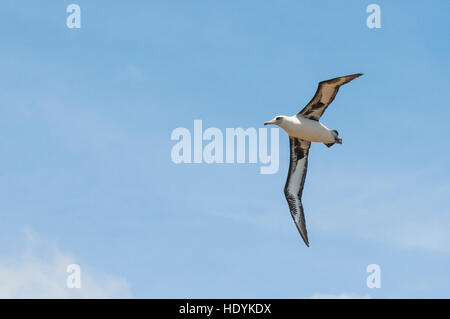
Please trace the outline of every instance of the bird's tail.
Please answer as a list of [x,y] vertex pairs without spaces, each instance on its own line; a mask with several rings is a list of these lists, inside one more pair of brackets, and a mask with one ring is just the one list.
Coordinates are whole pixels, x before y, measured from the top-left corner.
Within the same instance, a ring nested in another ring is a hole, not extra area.
[[338,144],[342,144],[342,138],[340,138],[338,137],[339,133],[337,130],[332,130],[333,134],[335,138],[335,141],[332,143],[324,144],[328,147],[330,147],[337,143]]

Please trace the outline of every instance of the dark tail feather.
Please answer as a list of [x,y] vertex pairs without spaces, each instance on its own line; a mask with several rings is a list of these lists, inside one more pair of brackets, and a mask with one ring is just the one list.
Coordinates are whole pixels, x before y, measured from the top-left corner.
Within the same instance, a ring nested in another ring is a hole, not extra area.
[[339,132],[336,130],[331,131],[335,134],[335,141],[332,143],[327,143],[329,144],[324,143],[327,147],[331,147],[332,146],[336,143],[338,144],[342,144],[342,138],[338,138]]

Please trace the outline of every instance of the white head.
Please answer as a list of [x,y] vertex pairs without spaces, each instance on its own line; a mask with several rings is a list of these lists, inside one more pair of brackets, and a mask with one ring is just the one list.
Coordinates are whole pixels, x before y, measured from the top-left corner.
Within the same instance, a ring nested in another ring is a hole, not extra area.
[[271,120],[263,123],[265,124],[263,125],[267,125],[271,124],[276,125],[281,127],[284,121],[286,120],[287,116],[281,115],[279,115],[277,116]]

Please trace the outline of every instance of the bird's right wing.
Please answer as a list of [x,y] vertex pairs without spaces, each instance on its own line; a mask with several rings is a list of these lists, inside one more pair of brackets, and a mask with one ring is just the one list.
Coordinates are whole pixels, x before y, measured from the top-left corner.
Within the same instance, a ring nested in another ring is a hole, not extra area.
[[305,141],[294,137],[290,137],[290,162],[288,175],[284,190],[285,196],[287,200],[291,214],[299,232],[305,243],[309,248],[309,243],[307,233],[303,207],[301,199],[307,170],[308,160],[308,155],[311,142]]

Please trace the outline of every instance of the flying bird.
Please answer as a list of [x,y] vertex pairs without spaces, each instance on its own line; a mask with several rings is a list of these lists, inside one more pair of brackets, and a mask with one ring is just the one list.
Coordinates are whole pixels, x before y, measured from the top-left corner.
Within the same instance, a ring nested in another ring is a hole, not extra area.
[[332,147],[335,143],[342,144],[342,141],[337,130],[331,130],[321,123],[319,121],[324,112],[334,99],[340,87],[363,74],[359,73],[340,77],[320,82],[313,98],[300,112],[292,116],[279,115],[270,121],[264,122],[264,125],[273,124],[279,126],[288,133],[290,142],[290,162],[289,169],[284,191],[292,217],[301,236],[307,246],[309,247],[309,243],[303,207],[301,199],[307,170],[309,150],[312,142],[319,142],[323,143],[328,147]]

